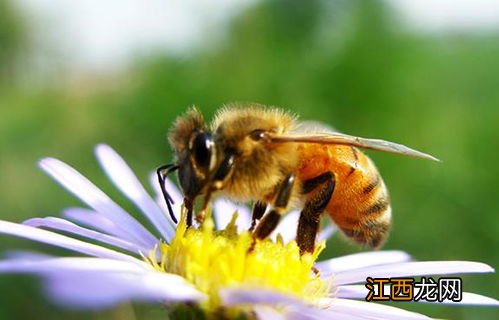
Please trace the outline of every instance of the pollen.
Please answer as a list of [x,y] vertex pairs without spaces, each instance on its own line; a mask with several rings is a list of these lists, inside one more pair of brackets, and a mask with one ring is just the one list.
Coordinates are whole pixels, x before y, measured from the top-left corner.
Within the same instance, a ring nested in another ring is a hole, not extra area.
[[279,235],[276,241],[266,240],[255,242],[250,232],[237,233],[235,222],[238,214],[234,213],[231,222],[222,230],[215,230],[213,221],[209,213],[199,228],[187,228],[184,215],[177,226],[176,233],[170,244],[162,243],[144,259],[158,271],[177,274],[185,278],[201,291],[207,294],[208,298],[201,307],[210,310],[217,310],[221,305],[219,290],[225,288],[268,289],[294,296],[308,303],[314,303],[326,295],[330,286],[321,279],[313,269],[314,262],[325,247],[325,241],[317,244],[314,252],[300,255],[298,246],[295,241],[285,244]]

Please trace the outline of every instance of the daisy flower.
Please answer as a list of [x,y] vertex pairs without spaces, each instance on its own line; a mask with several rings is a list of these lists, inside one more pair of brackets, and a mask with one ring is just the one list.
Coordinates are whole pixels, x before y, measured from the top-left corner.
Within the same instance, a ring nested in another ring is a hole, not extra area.
[[[300,256],[298,247],[293,239],[298,213],[294,212],[287,215],[271,239],[260,241],[249,251],[253,239],[246,230],[250,224],[249,209],[218,198],[214,203],[213,219],[209,216],[198,228],[187,228],[180,205],[182,197],[172,182],[167,181],[167,188],[175,201],[174,210],[180,217],[178,226],[174,224],[167,213],[157,182],[153,181],[156,197],[150,196],[121,157],[107,145],[100,145],[95,149],[98,160],[111,181],[141,212],[148,223],[147,227],[119,206],[90,181],[68,165],[53,158],[42,159],[39,166],[59,183],[86,204],[89,208],[71,208],[64,210],[61,217],[32,218],[20,224],[0,220],[0,233],[20,237],[73,251],[80,256],[59,257],[27,252],[13,252],[0,262],[0,273],[22,273],[38,275],[42,279],[47,296],[61,305],[82,308],[106,308],[129,300],[151,302],[172,305],[194,305],[210,316],[232,318],[243,316],[247,318],[272,319],[428,319],[424,315],[385,305],[364,301],[368,292],[364,284],[367,277],[376,278],[494,272],[490,266],[478,262],[456,261],[412,262],[408,254],[400,251],[382,251],[362,253],[320,261],[316,261],[334,227],[328,226],[321,233],[314,253]],[[464,292],[460,303],[468,304],[499,305],[497,300],[476,294]]]

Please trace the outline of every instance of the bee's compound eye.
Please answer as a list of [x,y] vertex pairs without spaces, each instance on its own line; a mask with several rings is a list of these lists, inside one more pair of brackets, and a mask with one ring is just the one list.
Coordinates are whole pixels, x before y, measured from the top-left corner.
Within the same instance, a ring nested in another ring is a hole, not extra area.
[[192,143],[191,149],[194,159],[196,163],[196,166],[205,171],[211,166],[212,159],[214,146],[214,142],[210,133],[202,132],[197,134]]

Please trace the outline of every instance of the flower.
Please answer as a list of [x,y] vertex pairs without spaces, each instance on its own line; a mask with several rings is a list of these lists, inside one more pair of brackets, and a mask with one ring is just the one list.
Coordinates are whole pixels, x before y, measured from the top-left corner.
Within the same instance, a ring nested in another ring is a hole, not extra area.
[[[252,237],[245,229],[250,223],[249,209],[218,198],[214,203],[215,227],[209,214],[204,223],[196,228],[186,228],[184,218],[176,227],[168,215],[159,188],[155,182],[156,199],[151,198],[122,158],[107,145],[99,145],[96,149],[97,158],[111,180],[139,209],[155,231],[151,231],[126,212],[86,178],[65,163],[51,158],[40,160],[40,167],[58,182],[91,208],[69,208],[62,213],[63,218],[51,217],[30,219],[20,224],[0,220],[0,232],[71,250],[86,256],[57,257],[34,253],[17,252],[0,262],[0,273],[26,273],[39,275],[44,281],[44,287],[48,296],[58,303],[72,307],[105,308],[127,300],[150,301],[162,303],[195,303],[208,313],[223,312],[228,316],[240,314],[261,319],[322,319],[326,318],[351,319],[426,319],[424,315],[385,305],[362,301],[367,296],[367,289],[361,284],[368,277],[396,277],[441,274],[493,272],[492,268],[482,263],[459,261],[413,262],[408,254],[400,251],[383,251],[362,253],[315,262],[324,246],[323,240],[334,231],[334,227],[328,225],[319,236],[320,240],[314,253],[300,256],[296,243],[292,240],[298,212],[291,213],[286,216],[271,240],[257,242],[253,250],[248,250],[252,244]],[[476,294],[464,292],[461,303],[499,306],[498,300]],[[180,214],[181,194],[171,182],[167,181],[167,188],[175,201],[174,212]]]

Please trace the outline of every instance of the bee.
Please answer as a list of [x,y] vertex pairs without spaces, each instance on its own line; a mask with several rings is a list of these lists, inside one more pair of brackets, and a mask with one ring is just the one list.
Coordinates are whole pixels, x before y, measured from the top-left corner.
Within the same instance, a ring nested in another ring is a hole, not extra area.
[[370,149],[435,160],[432,156],[395,143],[381,140],[361,138],[310,126],[298,121],[296,116],[277,108],[253,104],[238,105],[234,104],[221,108],[210,125],[206,123],[201,113],[193,107],[175,121],[168,137],[175,156],[175,162],[158,168],[157,175],[172,219],[176,222],[171,205],[172,201],[164,185],[166,175],[178,170],[178,180],[184,195],[184,204],[187,209],[187,225],[192,225],[194,203],[198,196],[205,196],[198,214],[200,220],[213,194],[217,193],[239,202],[254,202],[250,229],[256,239],[266,239],[277,226],[281,217],[292,208],[301,209],[296,236],[296,241],[302,254],[313,251],[322,213],[327,214],[348,238],[360,244],[375,248],[380,247],[386,239],[391,225],[391,209],[388,191],[374,163],[359,148]]

